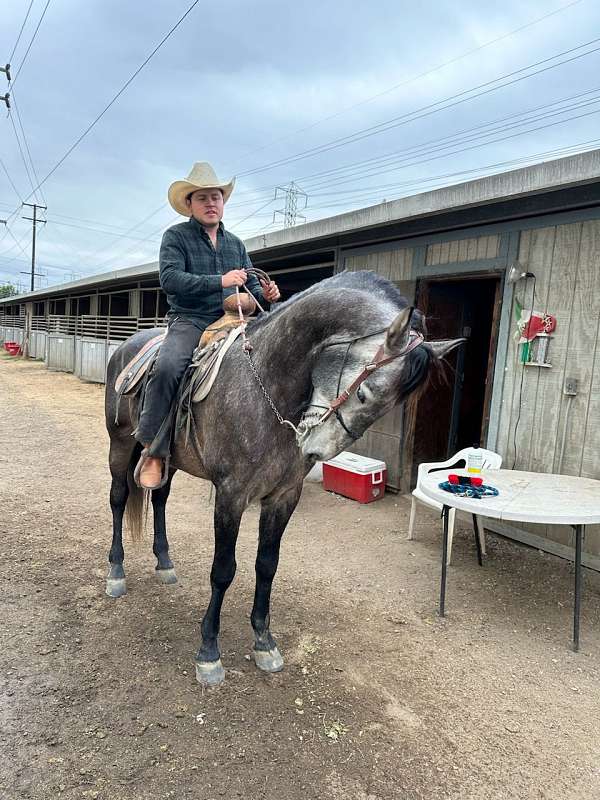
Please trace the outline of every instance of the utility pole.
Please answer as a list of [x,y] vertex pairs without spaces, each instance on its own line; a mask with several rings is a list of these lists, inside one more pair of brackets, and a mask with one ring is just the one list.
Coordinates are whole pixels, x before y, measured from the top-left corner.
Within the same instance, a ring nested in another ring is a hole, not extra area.
[[277,213],[284,216],[284,227],[286,228],[295,226],[298,218],[302,219],[305,223],[306,219],[302,214],[298,214],[298,198],[302,198],[304,201],[301,211],[307,207],[308,199],[308,195],[296,184],[292,181],[289,187],[276,187],[275,200],[279,196],[277,192],[282,192],[285,198],[285,208],[282,210],[276,210],[273,214],[273,222],[275,222]]
[[23,203],[23,205],[33,208],[33,217],[23,217],[23,219],[32,220],[32,252],[31,281],[31,291],[34,291],[35,285],[35,267],[36,245],[36,227],[38,223],[46,224],[46,220],[37,219],[37,208],[47,210],[47,207],[36,204]]

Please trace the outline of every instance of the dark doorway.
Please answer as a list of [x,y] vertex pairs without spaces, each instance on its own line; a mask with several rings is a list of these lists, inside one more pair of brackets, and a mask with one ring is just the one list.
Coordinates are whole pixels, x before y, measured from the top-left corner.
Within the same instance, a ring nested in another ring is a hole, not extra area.
[[412,471],[412,481],[414,486],[418,463],[444,460],[460,449],[478,443],[484,445],[489,421],[489,412],[501,299],[500,277],[475,277],[438,280],[422,280],[417,288],[417,306],[426,314],[429,339],[444,339],[465,336],[467,343],[449,355],[442,374],[434,376],[425,391],[420,395],[416,409]]

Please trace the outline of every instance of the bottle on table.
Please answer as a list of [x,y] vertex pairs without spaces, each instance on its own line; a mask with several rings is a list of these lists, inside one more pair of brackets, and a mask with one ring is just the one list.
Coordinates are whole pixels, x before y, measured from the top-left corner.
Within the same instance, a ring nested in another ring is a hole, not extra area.
[[473,449],[468,453],[467,460],[467,471],[471,474],[480,474],[483,466],[483,457],[478,443],[473,445]]

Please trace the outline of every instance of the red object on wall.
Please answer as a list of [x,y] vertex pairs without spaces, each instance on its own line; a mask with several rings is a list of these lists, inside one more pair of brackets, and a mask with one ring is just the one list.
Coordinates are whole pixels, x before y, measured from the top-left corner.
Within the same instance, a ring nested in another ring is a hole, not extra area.
[[5,342],[4,347],[7,352],[11,355],[15,356],[21,354],[21,345],[16,342]]
[[384,496],[387,473],[385,462],[368,458],[347,452],[342,452],[335,458],[323,463],[323,486],[326,491],[331,491],[357,501],[364,504],[379,500]]

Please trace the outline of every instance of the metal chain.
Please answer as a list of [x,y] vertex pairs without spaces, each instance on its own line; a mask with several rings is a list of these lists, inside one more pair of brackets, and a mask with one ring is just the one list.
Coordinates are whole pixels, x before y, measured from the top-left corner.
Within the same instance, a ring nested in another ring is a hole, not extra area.
[[[247,355],[250,368],[266,400],[276,417],[280,425],[287,425],[294,431],[298,445],[308,432],[306,427],[302,422],[298,428],[292,422],[285,420],[278,410],[266,389],[260,377],[252,360],[251,354],[252,346],[246,334],[246,324],[241,306],[239,286],[235,286],[238,314],[242,331],[243,351]],[[251,268],[251,271],[257,274],[260,273],[260,277],[270,283],[270,278],[267,273]],[[244,287],[250,296],[254,297],[247,287]],[[254,298],[261,310],[263,310],[257,300]]]
[[304,429],[299,429],[291,422],[283,418],[266,389],[253,362],[250,350],[244,343],[243,350],[247,356],[250,368],[262,392],[264,397],[275,415],[280,425],[286,425],[293,429],[297,437],[302,437],[304,434]]

